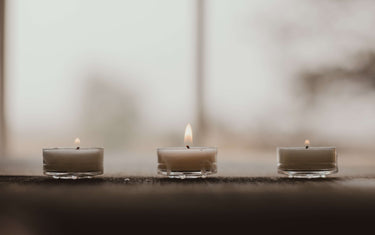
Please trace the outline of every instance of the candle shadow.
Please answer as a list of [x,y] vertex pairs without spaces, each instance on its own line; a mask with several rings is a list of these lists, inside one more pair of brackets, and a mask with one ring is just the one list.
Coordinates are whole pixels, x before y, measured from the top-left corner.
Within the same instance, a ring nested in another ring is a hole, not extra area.
[[104,183],[106,182],[105,178],[100,177],[94,178],[74,179],[76,180],[70,179],[54,179],[50,177],[44,176],[0,176],[0,182],[14,183],[21,184],[43,184],[48,185],[69,184],[99,184]]
[[312,179],[304,178],[293,178],[281,177],[277,180],[280,182],[285,183],[308,182],[336,182],[342,180],[344,180],[344,178],[335,177],[323,178],[310,178]]
[[103,178],[93,178],[75,179],[54,179],[49,177],[45,177],[40,179],[39,179],[34,183],[47,184],[55,185],[60,184],[69,185],[84,184],[88,184],[92,185],[106,183],[106,180]]

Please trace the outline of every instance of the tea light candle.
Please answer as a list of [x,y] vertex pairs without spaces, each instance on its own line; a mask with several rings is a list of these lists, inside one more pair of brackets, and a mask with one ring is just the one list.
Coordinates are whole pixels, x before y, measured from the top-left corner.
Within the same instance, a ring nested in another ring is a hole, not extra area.
[[[43,148],[43,170],[45,175],[50,176],[54,178],[74,179],[81,178],[90,178],[97,175],[103,174],[103,162],[104,148],[81,148],[78,146],[75,148]],[[79,138],[76,138],[75,143],[77,145],[81,144]]]
[[277,151],[278,159],[278,171],[279,173],[288,175],[289,177],[310,178],[324,177],[329,174],[338,173],[337,160],[337,155],[335,147],[310,147],[310,141],[306,139],[305,143],[305,147],[278,147]]
[[194,178],[205,177],[211,174],[217,173],[216,159],[217,151],[217,147],[191,147],[193,142],[192,129],[190,124],[188,124],[185,130],[185,135],[184,140],[186,147],[177,147],[159,148],[157,149],[158,163],[158,174],[166,176],[170,178]]

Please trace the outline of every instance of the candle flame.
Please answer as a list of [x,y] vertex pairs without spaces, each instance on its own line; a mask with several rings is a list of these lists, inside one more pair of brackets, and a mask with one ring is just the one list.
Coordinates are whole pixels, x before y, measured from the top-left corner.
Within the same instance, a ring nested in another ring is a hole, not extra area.
[[309,146],[310,144],[310,142],[307,138],[304,143],[305,146]]
[[75,146],[76,145],[80,144],[80,139],[77,137],[74,141]]
[[184,141],[185,145],[189,146],[190,145],[193,143],[192,130],[192,128],[189,122],[186,127],[185,132]]

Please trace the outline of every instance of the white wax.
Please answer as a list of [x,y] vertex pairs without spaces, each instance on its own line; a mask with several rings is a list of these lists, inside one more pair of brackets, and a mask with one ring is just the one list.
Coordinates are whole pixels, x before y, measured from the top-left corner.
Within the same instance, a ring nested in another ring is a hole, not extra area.
[[279,169],[286,170],[331,170],[337,167],[337,156],[335,147],[310,147],[306,149],[305,147],[278,147],[278,163]]
[[43,149],[43,158],[44,170],[50,172],[103,172],[103,158],[104,148],[82,148],[78,149],[74,148],[49,148],[47,149]]
[[157,151],[158,157],[159,169],[163,170],[178,171],[199,171],[203,170],[210,171],[216,171],[216,162],[217,148],[210,147],[192,147],[189,149],[182,147],[172,147],[170,148],[159,148]]

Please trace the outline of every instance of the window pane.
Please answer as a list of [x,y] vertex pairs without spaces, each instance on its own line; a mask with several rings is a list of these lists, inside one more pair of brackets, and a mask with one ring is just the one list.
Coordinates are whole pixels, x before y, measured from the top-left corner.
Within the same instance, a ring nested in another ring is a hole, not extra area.
[[[7,114],[10,152],[14,155],[41,157],[41,147],[62,146],[71,146],[76,136],[80,137],[83,145],[105,146],[107,151],[128,151],[140,148],[154,151],[154,147],[164,145],[163,138],[152,138],[148,136],[163,136],[169,140],[172,135],[173,144],[183,141],[183,130],[187,122],[194,118],[193,103],[193,55],[194,51],[193,18],[194,9],[190,1],[175,1],[171,0],[153,1],[114,1],[90,0],[78,1],[72,0],[60,1],[36,0],[34,1],[8,1],[7,50]],[[179,134],[176,140],[175,133]]]

